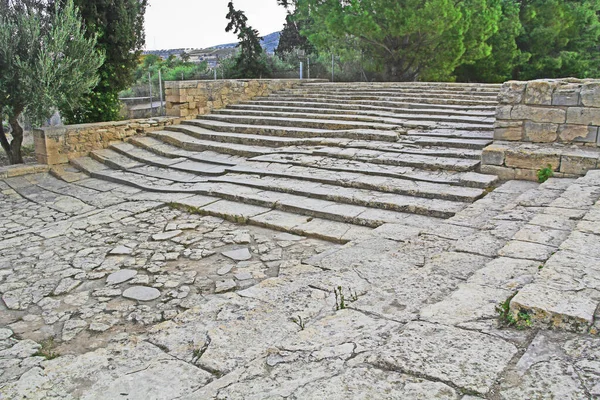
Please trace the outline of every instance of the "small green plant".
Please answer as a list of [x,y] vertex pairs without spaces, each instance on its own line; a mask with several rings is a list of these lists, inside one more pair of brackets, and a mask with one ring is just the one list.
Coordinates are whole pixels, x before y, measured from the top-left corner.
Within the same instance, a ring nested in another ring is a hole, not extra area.
[[358,294],[350,288],[348,289],[349,295],[349,299],[347,299],[343,292],[343,290],[341,286],[336,287],[338,288],[334,288],[335,303],[335,310],[347,309],[347,302],[354,302],[358,300]]
[[60,354],[57,352],[55,350],[56,345],[53,338],[49,338],[40,342],[41,347],[38,350],[34,355],[35,356],[43,357],[48,360],[56,359]]
[[299,314],[297,317],[292,317],[291,320],[293,322],[299,326],[301,330],[304,330],[305,328],[305,322]]
[[554,173],[553,170],[552,165],[548,164],[548,166],[537,170],[537,177],[539,182],[542,183],[546,182],[549,178],[553,177]]
[[513,327],[519,330],[525,329],[530,327],[534,324],[531,319],[531,315],[525,311],[520,311],[515,315],[511,312],[510,307],[510,303],[516,294],[515,293],[505,301],[497,306],[496,309],[499,315],[499,319],[501,324],[509,327]]
[[541,263],[538,267],[538,271],[539,269],[541,271],[544,267],[543,263],[542,265]]

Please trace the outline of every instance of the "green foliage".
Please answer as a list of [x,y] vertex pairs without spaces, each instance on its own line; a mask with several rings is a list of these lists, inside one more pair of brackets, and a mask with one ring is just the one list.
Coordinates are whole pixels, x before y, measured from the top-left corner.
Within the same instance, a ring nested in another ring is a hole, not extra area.
[[95,34],[87,38],[82,27],[82,21],[72,0],[68,0],[60,11],[57,6],[51,14],[39,7],[32,7],[19,2],[0,2],[0,83],[0,109],[3,116],[7,116],[12,130],[13,141],[9,144],[2,127],[0,131],[0,141],[12,164],[22,162],[21,147],[23,130],[18,121],[20,115],[24,112],[34,125],[38,125],[52,114],[57,107],[61,109],[71,109],[81,102],[84,95],[98,83],[97,69],[102,65],[104,58],[95,48],[96,42]]
[[60,108],[68,123],[79,123],[109,121],[119,119],[120,104],[118,100],[118,93],[130,86],[133,81],[133,73],[137,66],[139,57],[144,43],[144,31],[143,24],[147,0],[75,0],[84,20],[88,37],[97,36],[97,48],[105,53],[106,58],[100,70],[100,81],[91,94],[85,98],[84,104],[73,112]]
[[552,166],[549,164],[547,167],[543,168],[537,170],[537,177],[539,182],[542,183],[546,182],[549,178],[553,177],[554,174]]
[[307,21],[298,20],[297,13],[293,14],[289,13],[286,17],[286,22],[280,36],[278,47],[275,51],[275,54],[281,58],[286,58],[293,54],[304,53],[305,55],[314,53],[315,50],[306,37],[301,33],[303,24],[307,24]]
[[57,352],[55,350],[56,345],[53,338],[49,338],[40,342],[41,347],[38,350],[33,356],[43,357],[47,360],[51,360],[56,358],[61,355]]
[[238,52],[235,57],[231,70],[231,78],[267,78],[270,74],[270,70],[268,67],[266,54],[260,43],[260,38],[258,35],[258,31],[247,25],[247,18],[243,11],[234,9],[233,2],[228,4],[229,11],[226,17],[229,21],[225,32],[233,31],[238,37]]
[[515,70],[514,78],[525,80],[540,78],[578,77],[582,78],[599,77],[599,54],[598,41],[600,37],[600,0],[585,0],[581,1],[565,0],[523,0],[520,12],[520,19],[524,29],[523,34],[518,37],[517,42],[521,50],[529,55],[529,60]]
[[358,296],[356,292],[349,288],[349,299],[347,299],[345,295],[341,286],[336,287],[338,288],[334,288],[335,304],[335,310],[341,310],[347,308],[347,302],[353,302],[358,300]]
[[300,330],[304,330],[306,321],[302,319],[303,318],[299,315],[296,317],[292,317],[291,320],[293,322],[300,327]]
[[298,0],[298,9],[301,17],[312,22],[305,31],[309,39],[320,52],[342,53],[349,50],[363,54],[365,59],[371,59],[374,67],[383,74],[385,79],[393,81],[428,80],[451,80],[454,69],[460,64],[474,61],[490,54],[492,48],[485,41],[497,31],[502,9],[496,0],[464,0],[460,1],[446,0],[406,0],[394,2],[383,0],[351,0],[343,2],[336,0]]
[[502,325],[509,327],[513,327],[519,330],[530,328],[533,324],[530,314],[524,311],[519,311],[516,315],[511,312],[510,307],[510,303],[516,294],[516,293],[495,308],[499,315],[499,320]]

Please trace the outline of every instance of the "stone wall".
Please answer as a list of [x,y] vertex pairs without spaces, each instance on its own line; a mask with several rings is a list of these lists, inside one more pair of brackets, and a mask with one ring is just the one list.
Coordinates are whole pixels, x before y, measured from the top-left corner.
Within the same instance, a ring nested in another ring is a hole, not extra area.
[[563,80],[539,80],[526,82],[510,81],[504,84],[498,97],[499,103],[496,114],[495,140],[531,142],[536,143],[573,143],[590,146],[600,146],[600,138],[598,134],[600,123],[600,80],[561,79]]
[[494,143],[483,150],[481,172],[498,175],[502,179],[518,179],[537,180],[537,171],[542,168],[551,167],[556,177],[570,177],[583,176],[588,170],[600,168],[600,80],[583,80],[571,79],[539,80],[526,82],[510,81],[504,84],[498,97],[499,103],[496,113]]
[[131,136],[162,129],[166,126],[181,123],[181,118],[165,117],[158,117],[154,118],[100,123],[85,124],[43,128],[34,130],[34,142],[37,161],[42,164],[52,165],[68,163],[70,159],[87,156],[91,151],[106,148],[113,142],[121,141]]
[[209,114],[212,110],[223,108],[230,104],[234,104],[257,97],[267,96],[274,91],[293,88],[301,83],[316,82],[326,82],[322,80],[275,79],[252,79],[248,80],[225,80],[203,81],[171,81],[165,82],[166,102],[167,115],[185,118],[194,118],[198,115]]

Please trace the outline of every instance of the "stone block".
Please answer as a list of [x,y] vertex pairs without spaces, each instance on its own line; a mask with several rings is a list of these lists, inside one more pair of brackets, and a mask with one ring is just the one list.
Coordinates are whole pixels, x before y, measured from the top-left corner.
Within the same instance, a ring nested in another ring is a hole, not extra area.
[[499,166],[504,165],[504,161],[506,148],[507,147],[494,145],[487,146],[482,152],[482,165],[495,165]]
[[558,171],[560,164],[560,154],[549,152],[537,152],[527,149],[517,149],[513,150],[507,150],[505,157],[505,165],[508,167],[528,169],[536,171],[541,168],[551,165],[553,170]]
[[514,171],[515,171],[515,175],[514,179],[519,180],[536,181],[537,183],[538,179],[537,174],[537,170],[521,168],[515,168]]
[[565,85],[560,87],[555,90],[552,96],[552,105],[559,106],[578,106],[580,99],[580,90],[578,85]]
[[[585,107],[600,107],[600,82],[596,81],[596,82],[585,83],[581,89],[581,104]],[[600,112],[600,110],[597,111]]]
[[523,96],[528,82],[514,81],[510,81],[505,83],[504,83],[498,96],[498,100],[500,104],[517,104],[522,102]]
[[596,108],[572,107],[567,108],[567,118],[566,120],[568,124],[593,125],[600,126],[600,109]]
[[565,110],[557,108],[541,107],[537,107],[525,105],[518,105],[513,108],[511,115],[512,119],[521,120],[530,120],[534,122],[545,123],[565,123],[566,115]]
[[592,143],[596,143],[597,139],[598,128],[594,126],[579,125],[569,124],[559,125],[558,134],[559,140],[566,143],[577,142]]
[[538,123],[534,122],[526,121],[524,125],[524,140],[533,142],[538,143],[548,143],[555,142],[557,138],[558,125],[550,123]]
[[596,168],[598,163],[598,154],[587,154],[584,152],[574,152],[570,154],[561,155],[561,159],[560,172],[567,174],[579,175],[581,176],[585,175],[588,171]]
[[525,104],[543,105],[552,105],[552,95],[557,83],[544,80],[539,80],[537,81],[532,81],[528,82],[527,87],[525,92],[524,101]]
[[514,168],[510,168],[501,166],[491,165],[482,165],[480,171],[484,174],[489,174],[498,176],[499,179],[503,181],[514,180],[516,176],[516,172]]
[[508,105],[501,105],[496,108],[496,118],[500,120],[506,120],[511,119],[511,116],[512,106]]
[[497,140],[520,141],[523,137],[523,121],[498,120],[495,123],[494,139]]

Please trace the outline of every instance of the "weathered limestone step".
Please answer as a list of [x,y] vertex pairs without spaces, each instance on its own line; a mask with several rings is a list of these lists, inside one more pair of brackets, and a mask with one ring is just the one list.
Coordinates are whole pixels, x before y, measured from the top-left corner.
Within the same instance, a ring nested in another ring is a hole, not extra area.
[[392,95],[397,94],[417,94],[426,93],[430,95],[446,95],[469,96],[474,95],[480,97],[496,97],[500,91],[494,90],[467,90],[456,90],[452,90],[440,88],[423,89],[419,88],[409,87],[393,89],[391,88],[383,88],[379,89],[375,88],[362,88],[328,89],[308,88],[298,87],[300,88],[288,89],[284,89],[278,92],[281,93],[330,93],[367,94],[388,94]]
[[213,112],[224,112],[228,110],[260,111],[273,112],[298,112],[308,114],[323,114],[344,116],[348,115],[353,116],[393,117],[404,114],[411,117],[415,115],[425,115],[439,117],[470,117],[491,118],[495,118],[495,111],[491,109],[487,111],[469,110],[458,110],[422,109],[398,108],[367,106],[327,103],[324,107],[290,106],[266,105],[255,105],[246,103],[230,104],[226,109],[213,110]]
[[351,188],[321,183],[314,183],[307,185],[305,180],[274,177],[262,177],[255,175],[243,175],[227,174],[226,176],[210,179],[211,182],[233,183],[239,185],[272,191],[279,191],[296,195],[333,201],[340,203],[405,212],[444,218],[449,218],[459,211],[466,207],[466,203],[455,201],[416,197],[370,190]]
[[193,171],[196,173],[204,175],[220,175],[226,172],[224,166],[189,160],[185,157],[171,158],[159,156],[150,151],[145,150],[128,143],[118,143],[111,145],[111,148],[117,152],[141,163],[161,167],[168,167],[175,170],[188,172]]
[[398,113],[394,115],[366,116],[353,115],[350,113],[343,114],[337,113],[329,113],[325,110],[320,110],[320,113],[309,112],[305,112],[301,109],[295,109],[287,111],[242,110],[238,109],[222,109],[218,110],[214,110],[212,114],[225,115],[232,118],[247,117],[260,117],[283,118],[329,120],[347,121],[370,122],[385,124],[391,124],[395,127],[403,124],[406,120],[419,121],[434,121],[456,123],[462,123],[487,124],[494,125],[495,117],[487,117],[465,116],[460,117],[420,114],[404,114]]
[[470,130],[453,129],[443,128],[435,128],[437,129],[423,130],[416,129],[407,131],[407,137],[417,136],[418,137],[446,138],[463,139],[488,140],[493,140],[493,131],[482,130],[478,131]]
[[262,156],[254,157],[250,161],[266,163],[276,163],[286,165],[305,167],[313,167],[326,170],[340,172],[356,172],[360,174],[411,180],[419,182],[427,182],[462,186],[476,188],[486,188],[492,186],[499,179],[493,175],[483,174],[472,172],[436,171],[423,170],[407,167],[379,164],[363,161],[332,158],[323,156],[300,154],[271,154]]
[[481,96],[474,94],[450,93],[442,94],[425,91],[417,93],[413,92],[361,92],[357,91],[353,92],[308,91],[282,91],[273,93],[267,97],[274,98],[300,98],[304,97],[319,98],[325,98],[359,100],[403,100],[407,99],[411,101],[418,98],[423,102],[439,101],[439,99],[443,99],[443,104],[489,104],[496,101],[496,98],[489,96]]
[[408,136],[412,142],[421,146],[442,146],[454,148],[461,148],[482,150],[494,141],[491,139],[470,139],[468,138],[462,139],[443,137],[427,137],[412,135],[412,134]]
[[173,205],[182,207],[189,211],[201,214],[215,216],[239,223],[246,223],[297,235],[311,237],[344,244],[352,240],[369,235],[372,229],[367,227],[290,213],[259,206],[243,204],[226,200],[211,201],[205,196],[194,196],[174,201]]
[[429,89],[462,90],[475,91],[479,90],[490,91],[499,91],[503,84],[473,83],[460,83],[438,82],[353,82],[349,83],[327,82],[309,82],[300,84],[300,87],[312,89],[321,88],[329,90],[343,90],[355,88],[359,89],[366,88],[370,89],[381,88],[391,89],[408,88],[417,88],[423,90]]
[[[419,109],[458,110],[468,111],[472,110],[483,111],[490,111],[495,110],[496,105],[465,105],[447,104],[425,103],[402,101],[375,101],[353,100],[347,100],[342,103],[348,106],[354,106],[360,108],[391,109]],[[340,103],[332,101],[326,101],[323,99],[312,99],[307,97],[299,100],[286,100],[282,99],[258,98],[248,101],[242,102],[242,104],[257,105],[292,106],[327,108],[330,104],[334,108],[338,108]]]
[[360,149],[328,148],[316,150],[312,154],[366,162],[378,164],[413,167],[417,168],[433,170],[446,170],[463,172],[476,170],[480,164],[479,160],[460,159],[456,158],[396,153],[392,153],[373,150]]
[[399,140],[397,133],[390,131],[383,131],[367,129],[335,130],[331,130],[311,128],[296,128],[288,126],[253,125],[228,123],[227,122],[206,120],[187,120],[184,124],[199,126],[213,131],[261,135],[290,137],[311,138],[339,138],[389,141],[391,142]]
[[240,157],[218,153],[219,152],[205,151],[198,152],[194,151],[188,151],[151,137],[140,137],[137,136],[129,138],[129,142],[139,147],[152,152],[160,156],[171,158],[184,158],[205,163],[226,166],[236,165],[241,162],[245,161],[245,157]]
[[334,172],[328,169],[290,165],[276,163],[268,164],[252,161],[228,168],[228,172],[242,174],[288,178],[339,186],[343,187],[372,190],[382,192],[395,193],[410,196],[466,202],[473,202],[484,195],[485,189],[470,188],[439,183],[433,183],[383,176],[378,176],[363,174],[359,171],[347,172]]
[[166,130],[184,133],[200,140],[212,141],[224,143],[231,143],[247,145],[255,145],[271,147],[297,146],[308,145],[323,145],[330,141],[333,143],[337,140],[348,140],[346,139],[327,139],[316,137],[300,138],[292,137],[272,136],[241,133],[216,132],[198,126],[184,124],[186,125],[178,125],[167,127]]
[[474,159],[478,160],[481,159],[482,150],[464,148],[443,146],[443,142],[439,141],[441,146],[428,146],[426,147],[418,145],[412,138],[402,138],[396,143],[369,141],[355,141],[343,142],[330,147],[336,147],[362,149],[375,150],[384,152],[410,154],[457,158]]
[[311,99],[325,101],[329,100],[346,101],[367,101],[384,103],[393,102],[411,102],[421,104],[459,105],[464,106],[492,106],[498,103],[494,100],[472,100],[464,99],[442,98],[434,96],[430,97],[412,96],[399,96],[395,97],[375,96],[362,96],[327,94],[320,95],[311,93],[306,95],[286,95],[277,96],[275,93],[268,97],[257,97],[257,100],[265,99],[289,101],[301,101],[304,99]]
[[[128,185],[148,192],[165,193],[182,193],[224,198],[226,200],[275,209],[291,213],[374,228],[388,222],[397,223],[416,217],[427,218],[433,218],[426,216],[419,216],[407,213],[348,204],[342,204],[332,201],[312,198],[279,192],[268,191],[230,183],[205,183],[183,184],[166,179],[155,178],[127,171],[113,170],[90,158],[85,158],[73,160],[73,164],[93,177],[111,182]],[[454,212],[441,209],[438,213],[447,215]],[[409,205],[407,202],[406,208],[420,206],[416,204]],[[455,203],[453,207],[459,204]]]
[[90,157],[91,157],[95,160],[107,165],[108,167],[118,169],[128,169],[143,166],[144,164],[126,156],[120,154],[113,150],[109,149],[104,149],[100,150],[96,150],[90,153]]
[[335,130],[367,129],[372,130],[392,131],[399,128],[397,121],[388,123],[378,122],[347,121],[334,118],[327,115],[320,119],[314,118],[312,114],[307,119],[301,116],[297,117],[288,113],[273,116],[231,115],[211,114],[199,116],[199,119],[205,120],[205,119],[224,122],[229,122],[238,124],[272,126],[279,126],[320,129]]

